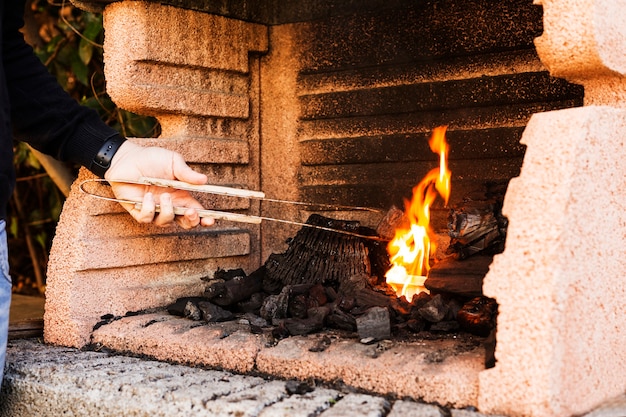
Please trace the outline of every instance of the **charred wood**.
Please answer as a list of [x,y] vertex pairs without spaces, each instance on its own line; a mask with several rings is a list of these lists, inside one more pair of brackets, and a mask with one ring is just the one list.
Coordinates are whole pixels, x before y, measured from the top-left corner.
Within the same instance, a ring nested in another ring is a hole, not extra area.
[[248,276],[244,275],[237,276],[223,283],[222,289],[218,295],[211,298],[212,302],[220,306],[229,306],[248,298],[253,294],[261,291],[262,285],[262,277],[258,274],[252,274]]
[[[336,285],[341,282],[343,278],[358,275],[370,275],[371,265],[369,258],[369,251],[363,239],[329,231],[307,227],[303,227],[290,241],[288,248],[283,254],[271,254],[265,265],[266,271],[263,286],[264,290],[271,293],[275,293],[284,285],[307,284],[325,284]],[[323,227],[362,234],[365,232],[358,222],[337,220],[331,219],[315,214],[310,216],[306,223]]]
[[287,329],[290,335],[303,335],[315,332],[321,330],[324,326],[325,319],[330,313],[330,308],[326,305],[321,307],[315,307],[308,310],[305,318],[289,318],[282,321],[282,325]]
[[396,229],[401,228],[408,229],[410,222],[405,215],[404,211],[394,206],[392,206],[380,222],[377,227],[376,231],[379,236],[389,241],[395,237],[395,233]]
[[169,305],[166,309],[169,314],[178,316],[185,317],[185,310],[188,303],[189,302],[197,304],[198,302],[207,300],[203,297],[184,297],[177,299],[174,303]]
[[198,303],[198,307],[202,314],[202,319],[208,322],[219,322],[231,320],[234,316],[233,317],[233,313],[214,304],[208,301],[202,301]]
[[391,326],[389,310],[384,307],[373,307],[369,309],[362,315],[356,318],[357,331],[360,339],[372,338],[376,340],[381,340],[390,338],[391,334]]
[[432,323],[436,323],[441,321],[445,318],[449,311],[448,306],[441,295],[437,294],[431,298],[428,302],[418,309],[419,315],[424,319]]
[[484,278],[489,269],[493,256],[481,255],[461,260],[451,257],[443,260],[435,264],[431,269],[424,285],[431,291],[457,294],[463,296],[470,297],[474,297],[482,295],[482,286]]
[[335,305],[331,304],[329,306],[331,309],[330,313],[326,320],[329,326],[335,328],[348,331],[356,331],[357,329],[356,318],[352,315],[347,313]]
[[498,184],[487,184],[485,190],[477,191],[464,198],[462,202],[454,206],[449,213],[448,233],[451,239],[447,250],[449,254],[455,254],[458,258],[463,259],[481,252],[491,254],[503,252],[508,221],[501,211],[506,185]]
[[472,299],[463,305],[457,315],[457,320],[462,329],[470,333],[485,337],[489,335],[496,325],[497,309],[497,304],[495,300],[487,297],[481,296]]

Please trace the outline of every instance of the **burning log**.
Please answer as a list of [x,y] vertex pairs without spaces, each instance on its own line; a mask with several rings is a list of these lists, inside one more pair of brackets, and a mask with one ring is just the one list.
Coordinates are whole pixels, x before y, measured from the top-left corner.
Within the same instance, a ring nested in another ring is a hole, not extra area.
[[453,207],[449,215],[448,231],[451,238],[448,254],[454,254],[460,259],[464,259],[480,252],[492,254],[503,252],[508,220],[502,214],[501,210],[506,186],[487,184],[486,190],[475,192],[464,198],[462,202]]
[[432,267],[424,284],[430,291],[456,294],[468,297],[475,297],[483,295],[482,288],[483,280],[493,259],[493,256],[475,256],[467,259],[461,260],[450,257],[438,262]]

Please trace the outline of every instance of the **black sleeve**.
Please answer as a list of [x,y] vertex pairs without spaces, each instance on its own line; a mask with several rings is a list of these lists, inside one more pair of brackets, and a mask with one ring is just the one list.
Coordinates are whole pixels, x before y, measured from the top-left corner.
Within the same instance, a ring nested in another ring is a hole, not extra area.
[[63,161],[71,161],[91,169],[93,159],[104,142],[109,138],[119,134],[115,130],[104,123],[95,111],[80,105],[62,89],[55,79],[35,55],[31,47],[27,44],[19,30],[23,25],[24,2],[12,0],[5,2],[4,22],[2,26],[3,32],[2,55],[10,104],[14,138],[27,142],[40,151]]

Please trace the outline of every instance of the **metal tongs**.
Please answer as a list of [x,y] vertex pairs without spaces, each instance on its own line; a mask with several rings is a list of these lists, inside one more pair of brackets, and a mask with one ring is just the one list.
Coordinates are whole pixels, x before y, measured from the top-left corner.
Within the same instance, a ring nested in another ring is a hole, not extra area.
[[[284,204],[314,207],[325,210],[337,210],[365,211],[383,214],[383,210],[372,208],[322,204],[268,198],[262,191],[251,190],[206,184],[202,185],[190,184],[186,182],[148,177],[142,177],[137,180],[119,180],[89,179],[82,181],[79,185],[80,191],[92,197],[103,200],[115,202],[122,204],[132,204],[136,209],[141,209],[142,203],[137,201],[121,199],[102,195],[87,189],[88,184],[99,184],[108,185],[115,183],[131,184],[153,186],[218,195]],[[253,224],[260,224],[263,220],[324,230],[366,239],[381,241],[385,239],[375,235],[366,235],[354,232],[335,229],[328,227],[284,219],[230,212],[204,209],[195,209],[200,217],[209,217],[214,219]],[[173,209],[175,215],[182,215],[189,209],[185,207],[175,207]],[[161,211],[158,203],[155,208],[156,212]]]

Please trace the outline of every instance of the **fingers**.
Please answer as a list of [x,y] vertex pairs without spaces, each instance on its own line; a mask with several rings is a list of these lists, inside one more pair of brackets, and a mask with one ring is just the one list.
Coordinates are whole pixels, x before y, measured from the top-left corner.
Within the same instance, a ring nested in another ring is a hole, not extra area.
[[176,216],[172,196],[168,193],[164,193],[159,196],[159,211],[157,215],[156,210],[156,206],[152,193],[146,193],[141,209],[137,211],[138,213],[132,217],[143,223],[153,223],[158,226],[165,227],[170,225],[175,222],[185,229],[190,229],[199,225],[206,226],[212,226],[215,220],[211,218],[201,218],[195,208],[188,208],[183,215]]
[[148,192],[144,196],[141,205],[137,204],[129,211],[132,216],[137,222],[142,223],[150,223],[153,221],[156,211],[156,205],[153,194]]
[[185,161],[180,154],[173,154],[172,164],[173,174],[174,178],[191,184],[199,184],[197,185],[205,184],[208,180],[207,176],[192,169]]

